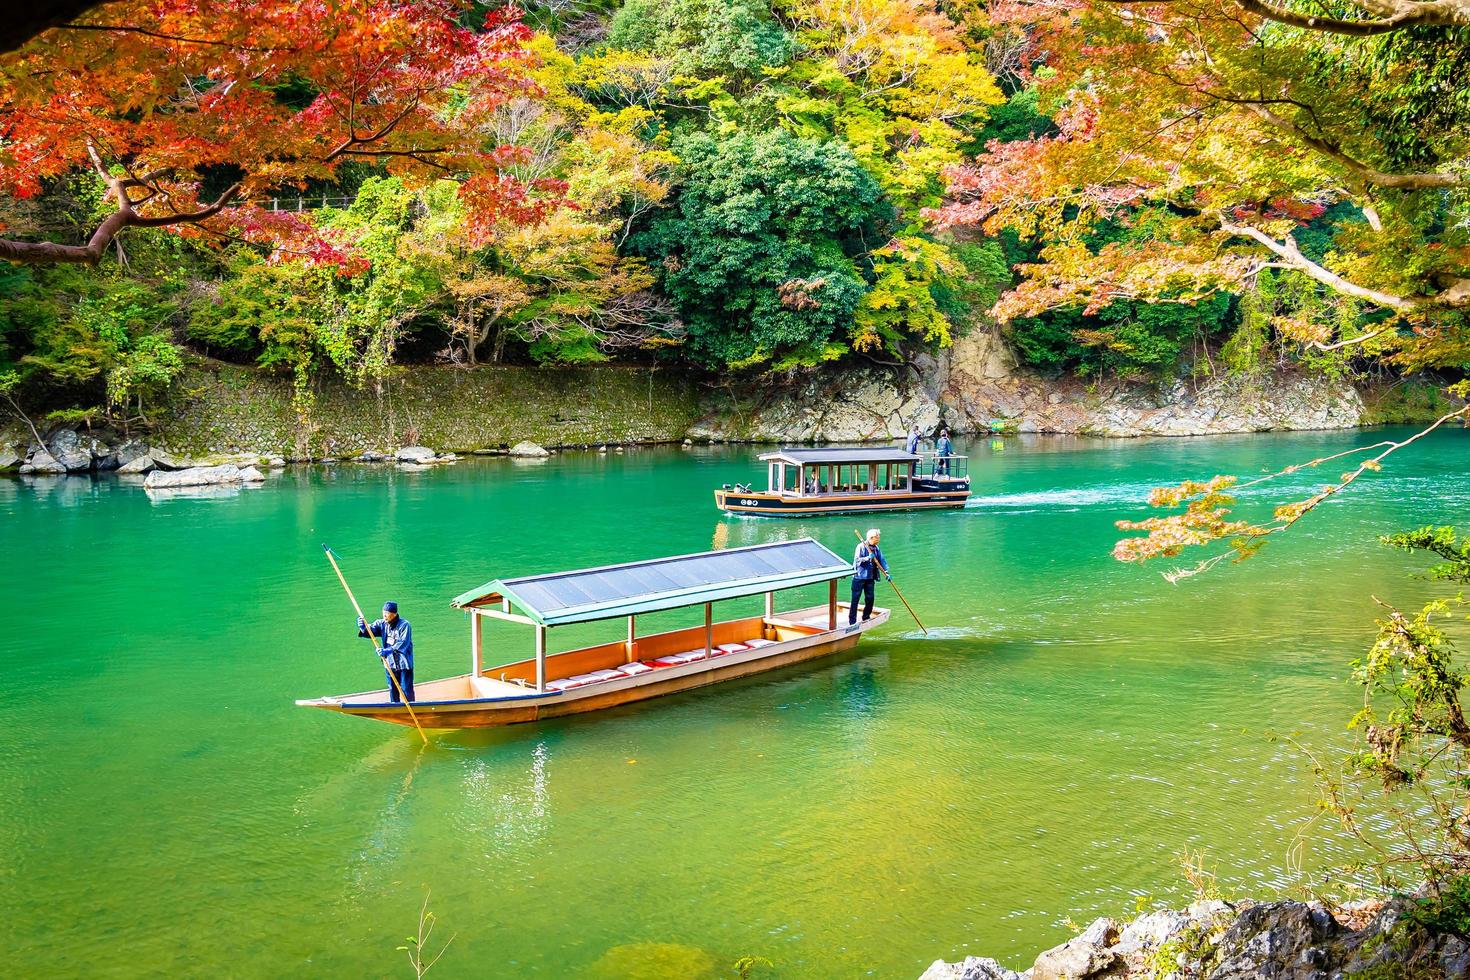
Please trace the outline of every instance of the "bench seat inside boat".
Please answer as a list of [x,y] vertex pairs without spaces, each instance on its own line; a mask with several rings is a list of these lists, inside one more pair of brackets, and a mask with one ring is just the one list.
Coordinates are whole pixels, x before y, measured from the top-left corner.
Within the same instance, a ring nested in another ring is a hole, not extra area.
[[[626,643],[617,642],[551,655],[547,658],[548,675],[547,691],[570,691],[745,652],[825,632],[828,626],[825,607],[808,608],[768,617],[759,616],[714,625],[713,646],[707,653],[703,626],[638,638],[637,647],[643,658],[629,663],[623,661],[627,654]],[[486,670],[486,676],[470,679],[471,697],[521,697],[534,690],[535,662],[531,660]]]

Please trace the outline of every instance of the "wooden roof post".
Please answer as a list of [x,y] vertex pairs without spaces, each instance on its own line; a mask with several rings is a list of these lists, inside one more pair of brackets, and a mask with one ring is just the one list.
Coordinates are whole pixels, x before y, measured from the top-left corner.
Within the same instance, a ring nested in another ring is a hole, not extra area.
[[483,671],[483,653],[482,648],[483,626],[483,619],[475,610],[471,608],[471,635],[470,639],[471,651],[471,670],[472,676],[480,676]]
[[829,596],[828,609],[829,615],[828,630],[835,630],[837,623],[837,580],[833,579],[829,581]]
[[546,636],[547,630],[546,626],[537,625],[535,632],[536,684],[537,693],[544,693],[546,688]]
[[706,653],[707,657],[712,655],[713,643],[712,614],[712,603],[708,602],[705,605],[705,621]]
[[626,646],[626,658],[625,663],[633,663],[635,659],[636,641],[636,628],[635,626],[636,616],[630,614],[627,619],[628,628]]

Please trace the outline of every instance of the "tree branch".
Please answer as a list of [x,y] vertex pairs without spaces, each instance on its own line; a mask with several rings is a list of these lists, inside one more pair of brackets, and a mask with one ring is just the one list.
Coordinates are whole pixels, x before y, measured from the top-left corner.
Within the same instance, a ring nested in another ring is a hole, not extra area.
[[1428,307],[1461,308],[1470,307],[1470,280],[1456,280],[1438,293],[1424,297],[1406,297],[1358,285],[1334,273],[1309,259],[1301,253],[1290,235],[1282,242],[1253,226],[1234,224],[1222,219],[1220,228],[1229,234],[1251,238],[1287,262],[1294,269],[1340,293],[1367,301],[1379,306],[1405,313]]
[[1384,16],[1367,20],[1353,20],[1304,14],[1258,0],[1237,0],[1242,8],[1261,17],[1286,25],[1308,30],[1359,37],[1373,36],[1413,27],[1449,27],[1470,25],[1470,0],[1386,0],[1373,6],[1384,11]]
[[66,245],[50,242],[28,242],[0,239],[0,259],[22,264],[96,264],[119,233],[126,227],[160,227],[178,224],[199,223],[219,213],[239,194],[240,184],[233,185],[211,204],[193,212],[146,217],[138,214],[127,199],[123,178],[107,177],[119,204],[118,209],[102,221],[85,245]]
[[1393,174],[1378,170],[1353,158],[1330,141],[1310,134],[1296,124],[1266,107],[1262,102],[1245,99],[1234,99],[1238,103],[1246,105],[1260,117],[1275,126],[1291,133],[1309,147],[1339,163],[1363,183],[1386,188],[1412,191],[1463,186],[1466,178],[1450,173],[1437,172],[1414,174]]

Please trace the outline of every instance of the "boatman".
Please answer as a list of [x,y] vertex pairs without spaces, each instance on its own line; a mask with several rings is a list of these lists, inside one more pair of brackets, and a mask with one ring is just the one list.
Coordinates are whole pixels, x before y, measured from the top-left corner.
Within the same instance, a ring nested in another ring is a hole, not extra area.
[[948,428],[942,428],[936,446],[936,456],[938,461],[937,474],[948,475],[950,471],[950,458],[955,450]]
[[[918,455],[921,441],[920,427],[916,422],[911,428],[905,444],[905,452],[911,455]],[[911,487],[916,473],[917,464],[911,462],[909,466],[909,479]]]
[[867,621],[871,617],[874,603],[876,581],[880,570],[885,576],[888,572],[888,566],[879,546],[880,531],[876,528],[868,530],[864,539],[858,545],[855,551],[849,613],[849,626],[856,622],[859,599],[864,598],[863,620]]
[[413,682],[413,647],[410,623],[399,616],[396,601],[386,601],[383,606],[383,617],[368,626],[361,617],[357,622],[360,637],[378,636],[382,638],[382,648],[380,653],[388,679],[390,703],[401,703],[399,688],[410,703],[415,700]]

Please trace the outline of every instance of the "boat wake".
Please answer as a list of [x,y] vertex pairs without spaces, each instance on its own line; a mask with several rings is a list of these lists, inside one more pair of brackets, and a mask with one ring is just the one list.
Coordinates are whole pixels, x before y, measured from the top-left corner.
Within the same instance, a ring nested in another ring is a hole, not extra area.
[[1089,487],[1036,491],[994,495],[972,496],[966,503],[967,508],[1040,510],[1061,507],[1076,508],[1106,504],[1144,504],[1156,483],[1131,483]]

